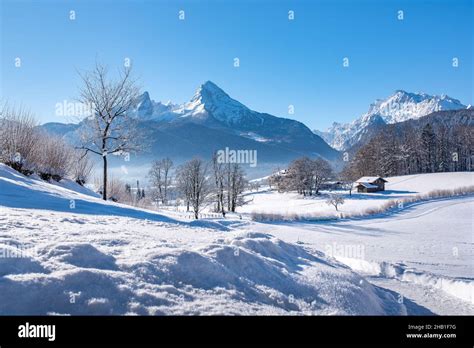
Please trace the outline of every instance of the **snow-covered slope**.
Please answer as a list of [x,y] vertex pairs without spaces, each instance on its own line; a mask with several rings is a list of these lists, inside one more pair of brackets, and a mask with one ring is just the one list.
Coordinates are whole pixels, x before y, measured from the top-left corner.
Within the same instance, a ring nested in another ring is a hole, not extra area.
[[321,136],[334,148],[340,150],[346,150],[358,142],[364,134],[371,131],[370,129],[384,124],[390,124],[402,122],[411,119],[416,119],[434,112],[439,111],[466,109],[466,107],[458,100],[445,95],[438,96],[434,96],[423,93],[411,93],[399,89],[395,93],[386,99],[378,100],[371,104],[367,113],[350,123],[343,124],[335,122],[326,132],[316,131],[317,134]]
[[207,81],[198,87],[190,101],[179,105],[168,102],[165,104],[151,100],[148,92],[144,92],[140,97],[134,114],[140,119],[145,119],[161,121],[165,120],[170,121],[182,118],[206,119],[212,117],[228,125],[243,122],[242,118],[251,114],[252,117],[258,117],[256,112],[254,112],[241,103],[233,99],[219,87],[211,81]]
[[[184,104],[175,111],[185,117],[191,117],[204,118],[211,115],[218,120],[226,124],[233,124],[242,122],[242,117],[245,117],[246,114],[253,113],[251,110],[241,103],[233,99],[213,82],[207,81],[199,87],[191,101]],[[253,117],[258,117],[255,112]]]
[[163,121],[170,120],[174,119],[175,115],[175,109],[179,106],[173,104],[170,102],[164,103],[152,101],[150,97],[148,92],[144,92],[139,98],[137,105],[134,111],[135,116],[143,120],[148,120]]
[[157,221],[170,221],[171,219],[155,212],[138,209],[109,201],[105,202],[94,192],[72,181],[65,179],[58,182],[47,182],[42,180],[37,177],[27,177],[5,165],[0,163],[0,206],[12,208],[31,209],[43,209],[58,212],[99,215],[103,215],[122,216],[134,218],[142,218]]
[[[420,314],[421,308],[398,302],[397,294],[374,286],[342,264],[312,248],[282,241],[268,234],[259,233],[260,226],[256,224],[243,234],[241,227],[244,221],[227,219],[220,221],[184,222],[151,212],[102,201],[95,197],[66,188],[25,177],[0,164],[0,307],[0,315],[33,314],[120,314],[164,315],[169,314],[350,314]],[[76,202],[76,208],[71,208],[71,202]]]

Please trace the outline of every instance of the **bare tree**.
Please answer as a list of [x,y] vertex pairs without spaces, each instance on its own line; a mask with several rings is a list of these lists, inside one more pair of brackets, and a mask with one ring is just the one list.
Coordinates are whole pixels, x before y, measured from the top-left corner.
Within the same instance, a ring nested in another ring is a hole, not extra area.
[[333,175],[333,171],[330,164],[325,160],[321,158],[318,158],[313,161],[312,176],[313,187],[316,195],[318,194],[320,188],[324,181],[329,179]]
[[268,178],[268,183],[270,188],[275,187],[279,193],[286,191],[287,191],[288,188],[287,188],[289,181],[287,178],[287,171],[278,169]]
[[249,181],[248,187],[250,191],[253,191],[254,190],[258,192],[260,188],[260,181],[258,180],[250,182]]
[[163,172],[163,195],[162,202],[163,204],[167,204],[168,198],[168,189],[171,183],[171,175],[170,171],[173,165],[173,162],[169,157],[162,159],[161,164]]
[[224,200],[225,188],[225,167],[224,163],[219,162],[218,159],[217,153],[214,153],[212,160],[212,165],[216,199],[216,211],[221,213],[224,218],[226,213],[225,208]]
[[41,142],[41,146],[37,148],[36,165],[36,170],[42,179],[47,180],[52,179],[59,181],[67,175],[71,173],[72,161],[74,154],[74,149],[62,139],[62,138],[41,132],[40,136]]
[[157,200],[159,200],[164,204],[166,204],[168,200],[168,190],[172,179],[171,174],[171,170],[173,163],[170,158],[165,158],[161,160],[157,160],[153,161],[152,166],[149,172],[149,175],[151,183],[154,187],[154,194]]
[[163,200],[163,195],[162,193],[163,189],[162,184],[163,186],[163,180],[162,175],[163,177],[161,162],[162,161],[156,160],[152,162],[152,165],[148,173],[148,176],[150,180],[150,182],[153,188],[152,194],[153,196],[153,200],[158,202]]
[[239,164],[235,163],[229,163],[226,167],[226,173],[225,177],[226,179],[227,195],[228,211],[235,212],[237,207],[245,204],[246,203],[242,194],[246,187],[247,183],[245,179],[245,174],[243,170]]
[[83,121],[83,130],[81,136],[81,149],[103,157],[103,182],[102,199],[107,200],[107,171],[109,155],[122,155],[140,150],[137,140],[139,139],[136,135],[136,126],[129,114],[140,94],[135,80],[131,77],[131,68],[125,68],[120,72],[117,80],[110,79],[106,67],[97,63],[94,69],[80,75],[83,85],[80,90],[79,101],[86,105],[90,105],[93,113]]
[[296,190],[299,194],[312,196],[314,194],[319,194],[319,190],[324,181],[328,179],[332,176],[332,169],[330,165],[326,160],[319,158],[313,160],[307,157],[303,157],[295,160],[289,166],[287,175],[282,177],[282,187],[286,190]]
[[201,159],[195,158],[186,163],[179,168],[179,181],[183,186],[179,186],[186,192],[182,192],[187,196],[186,198],[193,210],[195,219],[199,219],[199,212],[209,203],[211,195],[211,187],[207,173],[207,166]]
[[338,206],[344,204],[344,199],[342,195],[332,193],[334,194],[330,194],[329,197],[326,202],[329,205],[331,205],[335,207],[336,211],[338,211]]
[[286,188],[295,190],[300,194],[305,195],[303,196],[309,195],[311,196],[313,192],[313,179],[312,177],[313,163],[311,159],[307,157],[303,157],[295,160],[291,163],[288,169],[288,175],[286,178],[290,181]]

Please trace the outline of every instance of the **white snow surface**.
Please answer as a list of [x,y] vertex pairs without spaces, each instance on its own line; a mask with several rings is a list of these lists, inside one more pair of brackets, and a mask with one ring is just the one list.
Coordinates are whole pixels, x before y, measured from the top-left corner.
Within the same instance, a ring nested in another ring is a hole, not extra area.
[[[248,220],[243,212],[243,219],[205,219],[191,222],[178,214],[170,215],[102,201],[92,193],[71,183],[53,184],[24,176],[0,164],[0,314],[109,315],[239,315],[243,314],[396,315],[441,314],[445,313],[474,314],[472,303],[472,212],[474,202],[471,196],[421,203],[391,216],[364,219],[352,219],[319,223],[259,223]],[[430,180],[423,185],[407,178],[393,178],[391,184],[399,190],[430,190],[434,183]],[[447,185],[459,185],[461,179],[447,176],[443,179]],[[430,298],[426,289],[431,289],[442,298]],[[340,245],[350,247],[351,253],[337,251]],[[409,290],[417,287],[425,290],[416,292]]]
[[[188,222],[173,219],[164,215],[102,201],[95,197],[35,179],[28,178],[0,164],[0,314],[53,314],[57,315],[102,314],[156,315],[173,314],[185,315],[210,314],[381,314],[409,314],[413,309],[397,302],[396,294],[373,285],[347,267],[313,248],[286,242],[266,233],[260,233],[258,227],[242,230],[240,220],[224,220]],[[75,208],[70,208],[71,199],[76,202]]]

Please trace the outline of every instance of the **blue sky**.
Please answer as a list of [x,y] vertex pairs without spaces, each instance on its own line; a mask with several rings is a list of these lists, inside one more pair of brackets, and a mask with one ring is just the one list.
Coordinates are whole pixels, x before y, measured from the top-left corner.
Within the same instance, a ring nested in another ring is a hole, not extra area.
[[[393,1],[388,0],[276,1],[265,0],[189,1],[141,1],[137,0],[61,1],[1,0],[1,96],[10,102],[27,106],[35,113],[40,121],[68,121],[54,114],[56,103],[76,98],[79,81],[76,69],[90,69],[97,59],[115,69],[122,65],[126,57],[131,59],[143,89],[149,91],[153,99],[180,103],[190,99],[199,85],[207,80],[213,81],[233,97],[255,110],[302,121],[311,128],[325,129],[334,121],[350,121],[366,111],[370,103],[377,98],[385,98],[397,89],[434,94],[447,94],[467,104],[473,103],[473,5],[471,0]],[[295,10],[295,20],[288,21],[288,10]],[[404,10],[404,21],[397,20],[397,10]],[[459,58],[459,68],[452,68],[452,57]],[[178,15],[179,10],[185,10],[186,19],[180,22]],[[76,11],[76,21],[69,20],[69,10]],[[348,56],[350,66],[343,69],[342,60]],[[234,57],[240,58],[240,68],[233,67]],[[21,57],[21,68],[15,67],[15,57]],[[288,115],[289,104],[295,106],[295,114]]]

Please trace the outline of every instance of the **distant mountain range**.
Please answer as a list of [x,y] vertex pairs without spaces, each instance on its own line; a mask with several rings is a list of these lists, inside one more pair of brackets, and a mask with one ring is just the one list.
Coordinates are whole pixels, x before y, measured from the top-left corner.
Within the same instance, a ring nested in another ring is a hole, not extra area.
[[468,108],[458,100],[445,95],[438,96],[434,96],[423,93],[411,93],[401,90],[397,90],[393,95],[383,100],[376,100],[369,108],[368,112],[352,122],[343,124],[335,122],[327,131],[313,131],[334,148],[341,151],[345,151],[359,146],[361,141],[365,142],[378,132],[385,124],[393,124],[403,122],[412,119],[416,119],[438,111],[443,111],[464,109]]
[[460,126],[468,130],[472,135],[471,139],[474,139],[474,109],[472,108],[442,111],[437,111],[421,117],[409,119],[401,122],[380,125],[363,134],[357,143],[347,150],[346,151],[350,153],[355,153],[364,145],[368,143],[372,138],[381,132],[392,130],[391,134],[395,137],[401,137],[407,129],[413,129],[418,130],[420,135],[426,124],[430,124],[435,129],[444,128],[450,130],[454,129],[456,126]]
[[[458,123],[472,125],[472,108],[464,105],[458,100],[445,96],[433,96],[422,93],[410,93],[399,90],[386,99],[376,101],[370,105],[368,112],[352,122],[344,124],[335,122],[327,131],[312,131],[301,122],[254,111],[231,97],[215,84],[208,81],[199,87],[190,101],[183,104],[163,103],[152,100],[148,92],[144,92],[138,99],[130,115],[136,119],[145,143],[150,144],[148,151],[134,157],[134,165],[148,165],[151,160],[168,156],[178,163],[182,162],[196,156],[210,158],[213,152],[227,148],[237,150],[257,150],[257,171],[261,174],[268,174],[277,167],[287,165],[289,161],[302,156],[316,157],[320,156],[333,162],[336,168],[341,166],[341,151],[354,151],[369,140],[388,125],[397,124],[420,119],[446,124],[452,126]],[[62,136],[73,143],[78,140],[78,134],[82,124],[45,123],[42,127],[52,133]],[[438,113],[438,111],[467,110],[467,113]],[[435,115],[429,119],[423,117],[430,114]]]
[[[257,150],[258,165],[285,165],[291,160],[300,156],[321,157],[331,160],[337,160],[341,153],[331,147],[319,136],[315,134],[301,122],[254,111],[241,103],[233,99],[214,83],[208,81],[200,86],[189,102],[179,105],[170,102],[164,103],[153,101],[147,91],[141,95],[131,115],[137,119],[145,141],[151,145],[149,151],[136,157],[143,162],[148,161],[152,158],[170,157],[178,162],[197,156],[210,158],[214,151],[227,148],[238,150]],[[50,132],[60,135],[73,142],[77,139],[78,130],[82,124],[47,123],[42,127]]]

